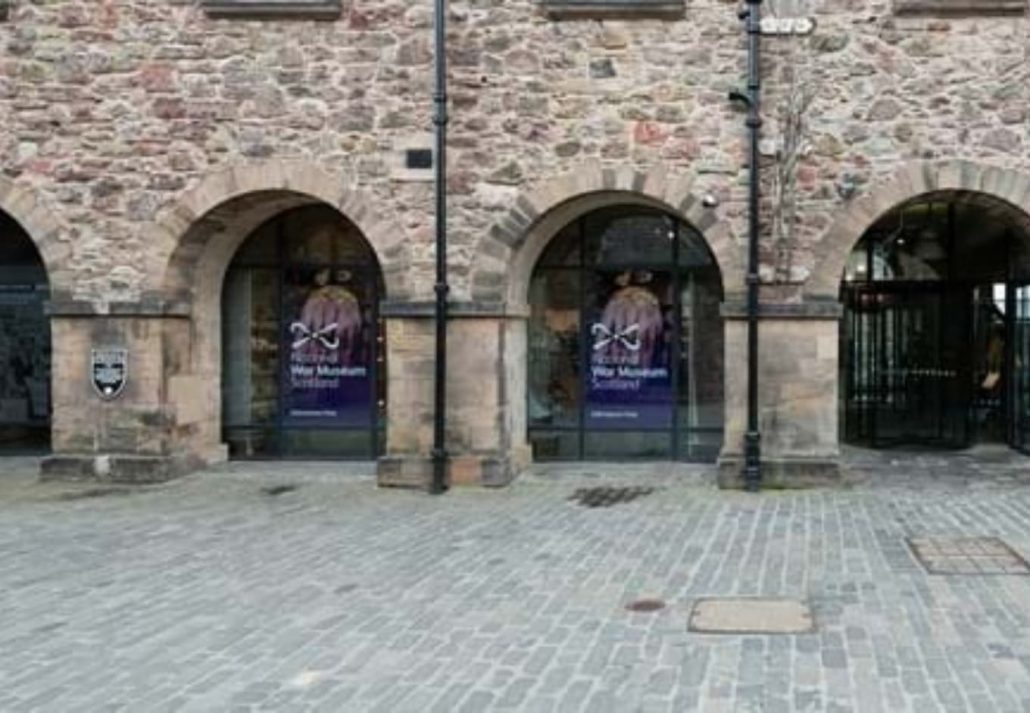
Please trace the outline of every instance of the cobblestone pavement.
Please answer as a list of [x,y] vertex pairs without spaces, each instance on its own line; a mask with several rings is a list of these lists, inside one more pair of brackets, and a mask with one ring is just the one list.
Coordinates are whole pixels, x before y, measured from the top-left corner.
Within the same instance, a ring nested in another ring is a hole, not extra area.
[[[34,483],[30,463],[8,462],[0,482],[0,711],[378,711],[423,713],[477,711],[961,711],[1030,712],[1030,576],[926,575],[907,549],[905,537],[990,535],[1002,538],[1025,557],[1030,555],[1030,491],[1010,474],[992,473],[992,487],[932,487],[934,466],[918,459],[851,488],[753,494],[715,491],[702,468],[596,466],[540,471],[503,490],[461,490],[436,498],[413,492],[375,489],[369,466],[307,465],[233,465],[161,486],[133,490]],[[687,632],[689,609],[698,598],[722,595],[804,597],[813,608],[818,631],[799,635],[702,635]],[[596,482],[654,486],[654,493],[608,508],[585,508],[567,499],[574,490]],[[667,607],[652,613],[628,613],[625,604],[642,597],[663,599]],[[273,496],[275,485],[298,486]]]

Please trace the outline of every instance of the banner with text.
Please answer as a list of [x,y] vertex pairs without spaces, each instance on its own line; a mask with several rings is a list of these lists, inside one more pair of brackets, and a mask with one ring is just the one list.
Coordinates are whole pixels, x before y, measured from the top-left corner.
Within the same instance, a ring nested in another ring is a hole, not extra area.
[[672,427],[674,399],[671,368],[671,310],[664,308],[661,296],[668,288],[668,276],[643,270],[599,274],[601,287],[588,329],[587,341],[589,352],[586,397],[586,427],[595,429],[642,430],[664,429]]
[[362,308],[360,286],[352,284],[349,271],[324,269],[315,272],[308,284],[287,284],[287,315],[284,350],[287,359],[283,388],[284,422],[288,425],[304,425],[333,427],[370,425],[373,412],[372,360],[374,353],[374,333],[367,309]]

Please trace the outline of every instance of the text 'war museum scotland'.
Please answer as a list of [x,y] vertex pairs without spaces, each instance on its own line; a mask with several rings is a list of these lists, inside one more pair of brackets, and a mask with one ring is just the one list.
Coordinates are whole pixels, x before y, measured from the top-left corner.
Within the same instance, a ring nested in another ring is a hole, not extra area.
[[685,461],[711,464],[724,486],[834,482],[848,448],[964,449],[984,444],[1030,453],[1030,25],[1024,0],[223,0],[0,0],[0,451],[41,456],[42,477],[156,482],[228,459],[375,460],[380,484],[437,489],[457,484],[505,485],[535,461]]

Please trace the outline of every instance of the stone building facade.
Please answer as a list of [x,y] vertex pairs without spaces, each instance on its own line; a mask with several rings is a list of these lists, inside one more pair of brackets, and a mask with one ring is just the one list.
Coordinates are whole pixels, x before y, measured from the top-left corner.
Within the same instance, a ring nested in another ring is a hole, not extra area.
[[[34,245],[46,272],[50,334],[50,449],[45,475],[156,480],[227,457],[222,397],[226,371],[224,277],[247,238],[278,215],[307,206],[329,206],[364,238],[382,275],[374,306],[383,349],[381,483],[420,486],[428,477],[432,430],[433,172],[407,163],[410,151],[432,147],[433,9],[430,0],[268,3],[262,12],[194,0],[8,0],[0,34],[0,209]],[[746,413],[745,270],[748,165],[744,113],[726,97],[745,80],[746,46],[736,4],[720,0],[650,3],[541,3],[536,0],[452,0],[449,5],[450,108],[448,186],[451,293],[448,435],[452,483],[505,484],[534,458],[527,435],[530,291],[534,268],[560,230],[594,211],[614,207],[661,213],[701,235],[721,278],[720,377],[724,402],[717,454],[728,482],[739,470]],[[898,206],[927,195],[977,205],[1018,231],[1030,212],[1030,29],[1023,2],[960,3],[911,0],[766,3],[766,15],[815,19],[813,32],[764,38],[763,233],[761,238],[760,415],[764,459],[771,478],[833,474],[841,453],[841,283],[849,257],[866,231]],[[91,349],[126,349],[129,375],[117,399],[100,399],[91,384]]]

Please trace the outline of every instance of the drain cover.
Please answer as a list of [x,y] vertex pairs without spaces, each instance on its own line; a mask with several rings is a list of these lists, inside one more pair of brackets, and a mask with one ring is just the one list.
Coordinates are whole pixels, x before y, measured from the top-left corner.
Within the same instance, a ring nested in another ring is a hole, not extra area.
[[1014,550],[998,537],[918,537],[907,539],[908,545],[918,560],[929,574],[991,574],[1030,575],[1030,565]]
[[645,613],[658,611],[665,607],[665,602],[657,599],[641,599],[628,603],[625,608],[629,611]]
[[619,503],[626,503],[654,492],[654,488],[648,487],[626,487],[600,486],[602,487],[582,488],[578,489],[569,497],[569,501],[575,501],[588,508],[609,507]]
[[285,484],[283,485],[279,485],[263,487],[260,491],[265,495],[273,497],[298,490],[298,486],[293,484]]
[[698,633],[729,634],[796,634],[813,632],[815,627],[810,609],[803,601],[791,599],[746,598],[713,598],[700,600],[694,605],[689,622],[689,630]]

